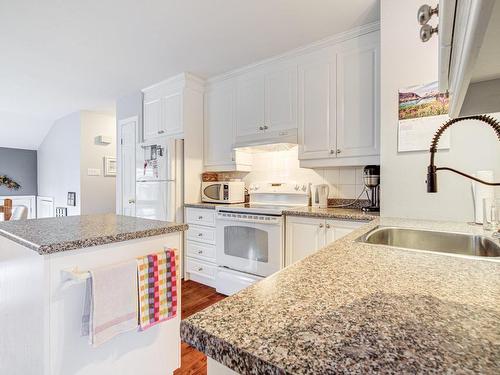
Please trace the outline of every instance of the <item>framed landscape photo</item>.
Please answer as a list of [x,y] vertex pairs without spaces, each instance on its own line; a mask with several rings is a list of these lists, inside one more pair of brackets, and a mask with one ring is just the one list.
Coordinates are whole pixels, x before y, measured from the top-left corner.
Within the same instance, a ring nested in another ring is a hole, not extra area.
[[[449,99],[448,94],[439,92],[438,87],[438,81],[432,83],[413,86],[400,89],[398,95],[398,152],[421,151],[425,151],[429,150],[431,140],[436,130],[445,122],[449,119],[448,115]],[[449,132],[444,134],[439,144],[439,149],[446,149],[450,147],[450,137]]]
[[112,177],[116,176],[117,170],[116,162],[116,158],[114,157],[104,157],[104,176],[108,176]]

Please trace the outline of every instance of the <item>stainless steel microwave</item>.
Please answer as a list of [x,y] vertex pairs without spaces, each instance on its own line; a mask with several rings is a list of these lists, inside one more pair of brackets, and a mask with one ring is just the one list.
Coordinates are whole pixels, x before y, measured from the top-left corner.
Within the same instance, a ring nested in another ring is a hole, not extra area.
[[244,182],[238,181],[226,181],[222,182],[202,182],[202,202],[221,203],[244,203],[245,199],[245,187]]

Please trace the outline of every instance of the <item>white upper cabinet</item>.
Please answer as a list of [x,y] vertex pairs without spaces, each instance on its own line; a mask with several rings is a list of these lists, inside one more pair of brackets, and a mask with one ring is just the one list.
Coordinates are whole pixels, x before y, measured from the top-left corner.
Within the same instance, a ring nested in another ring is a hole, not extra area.
[[236,78],[236,144],[243,145],[254,143],[262,143],[274,141],[283,138],[292,137],[296,139],[297,117],[297,66],[293,64],[278,64],[266,69],[244,74]]
[[143,135],[144,139],[149,139],[155,137],[159,135],[161,119],[161,98],[153,95],[148,95],[146,92],[144,96],[144,101],[143,118],[144,126]]
[[177,89],[172,92],[167,94],[162,97],[163,118],[160,124],[160,133],[170,135],[175,134],[182,133],[183,129],[182,122],[182,94],[181,90]]
[[333,153],[336,140],[336,64],[335,55],[321,50],[320,52],[307,57],[306,61],[299,66],[299,92],[298,96],[299,106],[299,154],[301,159],[309,159],[328,158]]
[[268,127],[267,131],[284,131],[297,128],[297,67],[294,63],[294,65],[282,67],[274,71],[269,72],[266,76],[265,81],[265,123]]
[[251,75],[237,78],[236,101],[236,137],[240,137],[251,136],[256,134],[260,134],[264,131],[265,119],[265,78],[261,75]]
[[148,140],[160,136],[173,136],[182,135],[184,132],[185,115],[189,117],[189,113],[184,113],[185,105],[185,101],[192,101],[193,92],[202,94],[203,88],[201,81],[197,78],[188,74],[182,74],[154,85],[143,90],[144,97],[143,104],[143,140]]
[[337,54],[337,142],[336,153],[338,158],[370,156],[379,154],[379,92],[378,35],[372,34],[366,36],[347,41],[341,44],[340,49]]
[[299,64],[298,108],[299,126],[299,157],[302,167],[320,167],[371,164],[379,164],[379,158],[379,32],[375,31],[358,37],[352,38],[301,58]]
[[204,160],[205,170],[224,171],[232,171],[237,170],[246,171],[250,170],[251,160],[250,155],[238,152],[233,150],[235,135],[235,83],[232,79],[227,81],[215,84],[208,88],[205,94],[204,112],[205,116],[204,125]]
[[231,164],[233,160],[233,151],[232,146],[234,139],[234,85],[228,84],[207,90],[205,94],[205,132],[204,140],[205,162],[206,166]]

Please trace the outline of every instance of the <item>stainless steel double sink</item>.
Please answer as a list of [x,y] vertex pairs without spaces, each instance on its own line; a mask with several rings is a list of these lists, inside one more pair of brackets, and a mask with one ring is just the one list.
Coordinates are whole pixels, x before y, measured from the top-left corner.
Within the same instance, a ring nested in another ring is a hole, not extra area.
[[443,253],[484,257],[500,257],[500,245],[499,240],[482,235],[467,234],[426,230],[409,228],[386,226],[378,226],[357,239],[356,241],[371,244],[418,250],[423,250]]

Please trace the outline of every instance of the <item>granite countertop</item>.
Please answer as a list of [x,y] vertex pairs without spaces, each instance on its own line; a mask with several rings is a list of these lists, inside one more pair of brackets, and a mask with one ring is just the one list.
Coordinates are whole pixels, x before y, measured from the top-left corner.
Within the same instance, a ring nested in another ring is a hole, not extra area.
[[[299,216],[308,217],[325,218],[345,220],[368,221],[375,219],[379,217],[379,213],[372,212],[368,213],[363,212],[360,208],[331,208],[331,207],[324,209],[308,206],[304,207],[296,207],[285,210],[283,214],[287,216]],[[207,209],[214,209],[218,206],[232,206],[229,204],[207,203],[201,202],[196,203],[187,203],[183,206],[187,207]]]
[[184,207],[191,208],[213,209],[214,209],[218,206],[228,206],[228,204],[218,203],[211,203],[201,202],[197,202],[195,203],[186,203],[185,202]]
[[326,218],[348,220],[364,221],[368,221],[373,220],[379,217],[379,213],[373,212],[365,213],[359,208],[319,208],[309,206],[305,207],[300,207],[288,209],[283,212],[287,216],[298,216],[309,217]]
[[0,222],[0,235],[10,239],[43,255],[64,251],[148,237],[186,230],[188,225],[112,214],[101,214],[97,215],[89,215],[25,220]]
[[213,359],[242,374],[327,374],[414,373],[471,373],[500,374],[500,261],[414,251],[359,243],[354,240],[379,224],[465,232],[476,232],[481,230],[464,224],[381,218],[373,221],[312,255],[183,321],[181,325],[181,339]]

